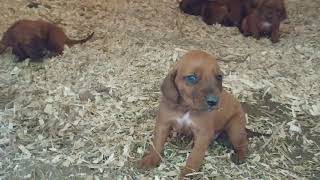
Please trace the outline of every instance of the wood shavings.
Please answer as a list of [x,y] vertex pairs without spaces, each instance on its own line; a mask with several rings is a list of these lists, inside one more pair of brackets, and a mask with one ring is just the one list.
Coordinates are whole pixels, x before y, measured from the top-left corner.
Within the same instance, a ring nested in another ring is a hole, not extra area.
[[236,166],[229,161],[230,150],[216,142],[211,145],[206,156],[201,172],[193,175],[194,179],[262,179],[288,179],[292,178],[305,179],[318,178],[316,172],[320,159],[318,151],[320,132],[319,118],[320,112],[320,60],[319,2],[310,0],[303,1],[287,0],[289,20],[281,34],[280,42],[274,45],[267,39],[257,40],[243,37],[236,28],[229,28],[218,26],[206,26],[199,17],[182,14],[179,10],[176,1],[169,0],[151,1],[137,0],[133,1],[75,0],[64,1],[54,0],[42,0],[37,8],[27,8],[28,1],[4,0],[1,4],[0,25],[0,35],[17,19],[26,18],[32,19],[43,18],[61,25],[70,37],[79,38],[94,30],[95,35],[92,40],[84,44],[65,49],[64,54],[37,64],[26,61],[22,63],[14,63],[15,57],[8,51],[0,56],[0,178],[63,179],[67,178],[110,179],[174,179],[179,173],[180,167],[185,165],[186,156],[192,147],[183,145],[191,143],[172,139],[166,146],[163,161],[158,168],[146,172],[136,169],[135,163],[145,152],[151,139],[160,95],[160,84],[174,63],[186,52],[191,49],[199,49],[204,50],[216,56],[225,75],[224,87],[248,106],[247,117],[248,127],[258,132],[272,133],[272,137],[250,138],[250,153],[246,165]]
[[287,124],[289,127],[289,132],[292,133],[297,133],[301,134],[302,132],[302,130],[299,124],[298,125],[296,120],[294,120],[287,123]]

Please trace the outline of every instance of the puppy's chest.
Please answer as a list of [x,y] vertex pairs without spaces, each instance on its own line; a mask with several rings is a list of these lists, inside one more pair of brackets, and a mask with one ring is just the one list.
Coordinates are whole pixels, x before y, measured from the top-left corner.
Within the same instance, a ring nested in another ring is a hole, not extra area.
[[176,125],[178,128],[178,129],[182,128],[186,128],[190,127],[194,125],[194,123],[191,117],[190,112],[186,112],[188,113],[183,114],[175,119],[176,121]]
[[270,32],[272,28],[272,23],[271,23],[267,21],[263,21],[262,23],[261,21],[260,27],[262,31],[266,32]]

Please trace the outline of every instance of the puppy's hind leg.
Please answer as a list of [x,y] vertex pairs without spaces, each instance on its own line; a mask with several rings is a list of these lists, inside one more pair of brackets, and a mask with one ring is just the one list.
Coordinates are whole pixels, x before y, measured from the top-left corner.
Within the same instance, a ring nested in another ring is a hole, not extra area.
[[49,57],[53,57],[55,56],[62,55],[64,50],[65,41],[64,40],[66,37],[63,33],[62,31],[53,31],[49,33],[47,43],[47,47],[50,52],[49,55]]

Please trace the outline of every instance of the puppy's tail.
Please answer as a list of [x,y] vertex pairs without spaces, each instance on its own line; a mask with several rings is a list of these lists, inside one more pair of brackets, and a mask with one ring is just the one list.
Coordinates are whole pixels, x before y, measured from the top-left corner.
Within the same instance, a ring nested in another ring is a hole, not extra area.
[[271,135],[272,134],[267,134],[263,133],[255,132],[251,130],[246,128],[247,136],[248,138],[257,137],[265,136],[266,137],[270,137]]
[[72,46],[76,44],[80,44],[84,43],[92,38],[94,34],[94,32],[93,32],[85,38],[83,39],[78,40],[68,39],[69,40],[65,43],[69,46]]

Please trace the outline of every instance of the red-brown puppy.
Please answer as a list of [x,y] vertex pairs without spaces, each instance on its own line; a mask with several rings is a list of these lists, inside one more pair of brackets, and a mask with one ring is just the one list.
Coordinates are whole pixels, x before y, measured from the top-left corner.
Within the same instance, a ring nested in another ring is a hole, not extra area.
[[185,13],[193,15],[201,15],[204,22],[210,25],[217,23],[221,24],[225,26],[235,26],[239,27],[243,18],[247,15],[247,11],[249,7],[252,0],[181,0],[179,8]]
[[230,20],[228,8],[225,4],[220,2],[214,1],[210,2],[209,2],[202,6],[201,13],[202,20],[207,24],[209,25],[218,24],[216,23],[221,24],[227,26],[231,26],[232,24]]
[[51,23],[41,20],[19,20],[12,25],[4,34],[0,42],[0,54],[8,47],[12,47],[12,52],[18,57],[18,61],[22,61],[27,58],[31,58],[33,60],[38,60],[46,55],[46,50],[50,51],[50,56],[54,56],[62,54],[64,49],[64,45],[71,46],[78,43],[83,43],[91,39],[94,33],[90,34],[87,38],[80,40],[73,40],[68,38],[64,32],[63,29]]
[[241,26],[241,22],[243,19],[247,14],[247,9],[250,4],[251,0],[219,0],[217,1],[225,2],[228,8],[229,12],[229,21],[230,21],[232,26],[236,26],[239,27]]
[[258,7],[249,15],[242,21],[241,30],[244,35],[247,36],[253,35],[254,38],[258,39],[262,36],[264,36],[271,37],[271,41],[274,43],[278,42],[280,37],[279,29],[280,25],[280,22],[287,18],[287,15],[285,7],[284,2],[283,0],[260,0],[258,3]]
[[240,104],[231,94],[223,90],[222,84],[223,76],[217,62],[216,58],[202,51],[194,50],[185,54],[177,63],[164,80],[161,89],[163,95],[157,116],[154,133],[153,146],[151,146],[148,154],[139,162],[139,166],[143,168],[149,168],[154,167],[160,163],[161,158],[160,156],[162,152],[169,133],[173,129],[180,132],[193,134],[194,140],[194,146],[191,153],[188,158],[185,166],[180,175],[182,177],[189,173],[199,170],[207,149],[215,136],[224,131],[227,133],[235,151],[231,158],[234,163],[239,164],[243,163],[246,159],[248,142],[245,126],[246,123],[244,113]]

